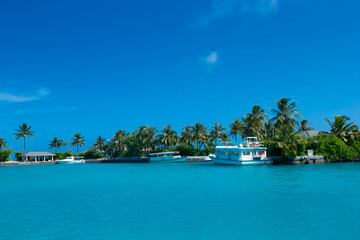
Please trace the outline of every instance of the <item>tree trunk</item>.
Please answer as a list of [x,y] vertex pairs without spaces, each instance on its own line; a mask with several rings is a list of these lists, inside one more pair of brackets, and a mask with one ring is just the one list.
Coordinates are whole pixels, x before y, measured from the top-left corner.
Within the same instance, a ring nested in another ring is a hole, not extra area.
[[[25,149],[25,140],[26,142],[25,138],[26,138],[24,135],[24,154],[23,152],[24,156],[26,154]],[[25,156],[25,161],[27,161],[26,157]]]
[[79,155],[78,152],[78,143],[77,146],[77,157]]

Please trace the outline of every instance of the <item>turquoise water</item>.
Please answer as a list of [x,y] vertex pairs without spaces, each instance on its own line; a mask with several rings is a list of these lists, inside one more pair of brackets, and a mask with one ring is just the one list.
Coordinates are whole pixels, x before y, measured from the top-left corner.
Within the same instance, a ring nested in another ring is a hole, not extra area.
[[8,167],[0,168],[0,239],[192,239],[356,239],[360,239],[360,164],[353,163],[291,166],[253,166],[246,167],[216,166],[209,163],[187,163],[185,164],[93,164]]

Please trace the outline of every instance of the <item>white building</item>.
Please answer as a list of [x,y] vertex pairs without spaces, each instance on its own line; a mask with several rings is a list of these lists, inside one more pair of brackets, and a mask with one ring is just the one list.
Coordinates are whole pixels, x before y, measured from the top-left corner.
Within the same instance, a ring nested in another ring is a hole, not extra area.
[[49,152],[29,152],[23,155],[22,156],[23,161],[33,161],[37,162],[38,161],[54,161],[54,158],[56,155]]

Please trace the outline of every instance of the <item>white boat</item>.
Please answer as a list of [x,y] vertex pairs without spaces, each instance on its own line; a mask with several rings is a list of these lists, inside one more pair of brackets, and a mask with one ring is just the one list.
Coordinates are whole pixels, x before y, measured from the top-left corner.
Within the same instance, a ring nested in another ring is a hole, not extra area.
[[181,155],[179,155],[179,152],[162,152],[160,153],[153,153],[149,154],[150,158],[150,163],[157,162],[163,162],[174,163],[185,162],[187,159],[187,157],[181,157]]
[[85,159],[84,161],[83,157],[76,157],[70,156],[72,157],[68,157],[62,160],[56,160],[58,164],[72,164],[85,163]]
[[263,144],[259,142],[256,137],[248,137],[243,145],[241,142],[240,144],[227,142],[222,143],[216,146],[215,153],[215,157],[212,157],[212,159],[215,164],[232,165],[263,165],[272,164],[274,160],[267,158],[266,152],[267,148],[263,146]]
[[214,157],[215,159],[215,154],[210,154],[207,158],[208,161],[213,161]]

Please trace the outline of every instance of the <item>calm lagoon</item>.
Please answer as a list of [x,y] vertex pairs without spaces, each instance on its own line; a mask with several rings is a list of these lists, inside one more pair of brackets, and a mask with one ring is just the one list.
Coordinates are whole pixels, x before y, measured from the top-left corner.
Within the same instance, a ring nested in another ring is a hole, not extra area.
[[185,164],[91,164],[6,167],[0,168],[0,239],[25,239],[29,240],[44,239],[211,239],[360,239],[360,163],[352,163],[288,166],[250,166],[244,167],[216,166],[211,163],[187,163]]

